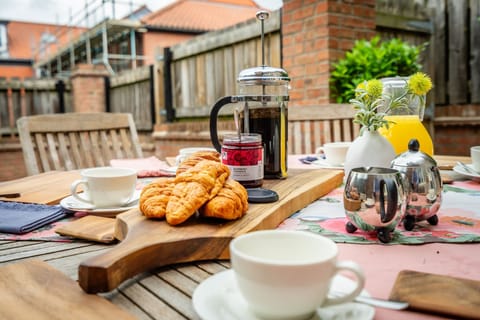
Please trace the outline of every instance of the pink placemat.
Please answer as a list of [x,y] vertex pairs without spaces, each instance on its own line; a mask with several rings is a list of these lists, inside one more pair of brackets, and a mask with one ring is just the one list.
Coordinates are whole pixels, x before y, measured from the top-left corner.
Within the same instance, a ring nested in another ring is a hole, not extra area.
[[136,170],[139,178],[144,177],[151,177],[174,176],[175,172],[174,168],[170,167],[166,162],[161,160],[154,156],[146,158],[122,159],[114,159],[110,160],[110,165],[113,167],[123,167],[130,168]]
[[[444,243],[457,243],[480,242],[480,184],[472,181],[455,182],[451,185],[444,185],[442,206],[438,213],[439,219],[439,224],[433,227],[426,222],[419,222],[412,231],[405,231],[400,225],[395,229],[392,241],[388,244],[403,244]],[[306,230],[322,234],[340,243],[373,244],[380,243],[375,233],[369,233],[358,230],[354,233],[346,233],[345,226],[347,220],[344,212],[342,199],[343,195],[343,187],[339,187],[320,199],[286,219],[278,228],[283,229]],[[87,214],[82,212],[77,212],[71,216],[23,235],[0,233],[0,240],[27,240],[68,242],[75,241],[83,241],[59,235],[54,230]],[[300,217],[319,217],[321,221],[312,222],[302,221]],[[142,180],[138,187],[152,181],[152,177]]]
[[[438,225],[433,226],[424,221],[418,222],[412,231],[407,231],[400,225],[392,232],[392,240],[387,244],[407,244],[442,243],[459,243],[480,242],[480,184],[472,181],[455,182],[451,185],[444,185],[442,196],[443,200],[438,214],[439,220]],[[324,235],[340,243],[371,244],[381,243],[377,238],[376,233],[358,230],[353,233],[348,233],[345,228],[347,221],[343,207],[343,185],[315,202],[288,218],[278,228],[280,229],[307,230]]]

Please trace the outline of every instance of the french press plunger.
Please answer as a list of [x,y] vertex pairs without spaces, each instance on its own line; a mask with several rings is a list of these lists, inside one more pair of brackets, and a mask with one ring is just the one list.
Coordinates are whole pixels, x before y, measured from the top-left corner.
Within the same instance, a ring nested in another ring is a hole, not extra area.
[[262,66],[242,70],[237,79],[240,95],[222,97],[214,105],[210,114],[210,134],[212,142],[217,151],[221,152],[221,145],[218,138],[217,121],[219,110],[226,105],[235,104],[235,111],[239,116],[239,132],[246,133],[257,133],[261,135],[264,152],[264,178],[285,178],[287,174],[287,125],[288,114],[287,103],[289,99],[288,92],[290,78],[285,70],[278,68],[270,67],[265,65],[264,41],[264,20],[269,17],[267,11],[259,11],[256,16],[261,22]]

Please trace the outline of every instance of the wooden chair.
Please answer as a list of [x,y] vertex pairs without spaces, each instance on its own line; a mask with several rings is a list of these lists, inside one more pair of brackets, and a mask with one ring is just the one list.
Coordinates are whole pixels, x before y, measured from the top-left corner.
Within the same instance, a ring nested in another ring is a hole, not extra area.
[[345,104],[332,104],[330,105],[306,106],[289,107],[288,112],[288,154],[309,154],[314,153],[317,148],[328,142],[345,141],[352,141],[357,137],[361,127],[353,122],[355,111],[351,105]]
[[128,113],[66,113],[64,114],[50,114],[21,117],[17,121],[17,125],[26,167],[28,175],[54,170],[71,170],[99,166],[108,166],[111,159],[118,158],[138,158],[143,156],[132,115]]

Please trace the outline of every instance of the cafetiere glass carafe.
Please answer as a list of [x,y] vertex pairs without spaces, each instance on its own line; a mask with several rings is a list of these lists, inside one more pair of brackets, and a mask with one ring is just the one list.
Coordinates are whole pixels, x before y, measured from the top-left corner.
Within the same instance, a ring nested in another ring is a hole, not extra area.
[[218,139],[217,124],[218,111],[227,104],[236,103],[235,110],[239,116],[239,129],[241,133],[257,133],[261,135],[264,149],[264,178],[285,178],[287,174],[287,140],[288,134],[287,130],[288,108],[288,89],[289,79],[287,73],[280,69],[265,66],[243,70],[238,77],[240,95],[224,97],[217,101],[210,112],[210,132],[212,143],[220,153],[221,145]]
[[[218,113],[223,106],[234,104],[234,113],[238,114],[238,133],[256,133],[261,135],[264,152],[264,178],[285,178],[287,174],[287,140],[288,134],[287,129],[288,109],[287,105],[289,98],[288,92],[290,79],[286,71],[280,68],[269,67],[263,64],[262,66],[242,70],[237,79],[239,90],[239,95],[220,98],[213,107],[210,114],[210,132],[212,143],[217,150],[221,152],[221,145],[218,138],[217,123]],[[256,15],[263,21],[259,16],[266,13],[262,11]],[[262,48],[263,50],[263,23],[262,25]],[[264,59],[262,50],[262,61]]]

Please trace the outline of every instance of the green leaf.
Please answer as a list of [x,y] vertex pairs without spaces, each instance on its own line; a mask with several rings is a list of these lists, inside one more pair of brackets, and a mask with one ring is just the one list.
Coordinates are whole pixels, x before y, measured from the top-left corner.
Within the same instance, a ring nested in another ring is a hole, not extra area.
[[418,61],[420,53],[424,50],[427,44],[415,45],[411,45],[397,38],[394,38],[387,41],[381,41],[380,37],[377,36],[369,40],[361,39],[356,41],[351,51],[346,52],[345,57],[332,65],[333,69],[331,74],[329,83],[333,98],[339,103],[348,103],[349,100],[355,97],[355,89],[361,81],[399,75],[400,76],[407,76],[421,70],[421,66]]

